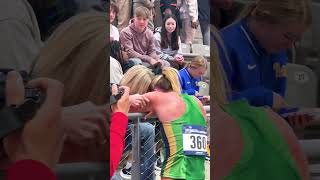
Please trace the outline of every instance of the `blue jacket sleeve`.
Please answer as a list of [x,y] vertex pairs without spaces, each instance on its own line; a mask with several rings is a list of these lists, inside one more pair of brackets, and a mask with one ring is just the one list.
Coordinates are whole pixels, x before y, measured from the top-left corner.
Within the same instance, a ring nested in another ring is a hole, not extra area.
[[179,73],[178,75],[181,88],[183,94],[195,95],[193,94],[195,94],[195,90],[191,88],[187,88],[186,84],[183,79],[181,74]]
[[252,88],[241,92],[237,92],[233,93],[232,100],[242,99],[243,98],[247,99],[250,105],[257,106],[264,106],[266,105],[272,107],[273,103],[273,91],[262,87],[258,87],[256,88]]
[[195,95],[195,90],[193,89],[185,89],[187,90],[182,90],[182,93],[186,94],[187,93],[189,95]]

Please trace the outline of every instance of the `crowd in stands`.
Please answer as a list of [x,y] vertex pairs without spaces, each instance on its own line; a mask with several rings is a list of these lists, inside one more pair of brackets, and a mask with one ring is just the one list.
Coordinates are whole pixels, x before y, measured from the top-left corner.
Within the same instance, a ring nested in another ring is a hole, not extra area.
[[[155,92],[159,93],[163,91],[169,95],[174,99],[171,109],[176,106],[174,102],[179,101],[181,105],[187,102],[192,106],[199,107],[200,117],[203,117],[203,121],[199,125],[207,127],[204,115],[201,110],[202,103],[209,103],[210,97],[208,96],[202,97],[199,91],[199,82],[208,68],[208,60],[200,55],[194,58],[189,62],[185,61],[181,48],[181,43],[192,45],[197,30],[200,22],[202,33],[203,44],[209,45],[209,1],[204,1],[200,2],[196,0],[168,1],[169,0],[160,1],[160,10],[161,14],[155,14],[155,3],[152,1],[141,1],[113,0],[110,4],[110,15],[109,19],[110,27],[110,42],[111,46],[110,53],[110,82],[129,87],[130,91],[129,101],[131,105],[130,112],[148,112],[149,114],[156,113],[163,127],[168,126],[166,121],[170,120],[175,123],[176,118],[186,113],[188,108],[181,108],[180,114],[165,115],[165,110],[160,108],[169,107],[165,105],[166,99],[158,100],[154,99],[152,94]],[[140,152],[140,168],[141,174],[140,179],[147,180],[153,180],[155,177],[155,166],[159,166],[155,152],[155,134],[156,130],[153,124],[147,122],[139,123],[141,145]],[[177,168],[177,166],[168,165],[179,161],[166,160],[176,157],[181,156],[181,160],[193,161],[184,155],[181,144],[177,146],[177,154],[172,155],[172,157],[166,156],[162,163],[168,164],[166,172],[162,172],[162,177],[184,179],[188,179],[193,176],[189,174],[184,170],[173,174],[169,172],[169,168]],[[131,178],[132,156],[130,153],[127,158],[124,166],[119,173],[115,173],[110,179]],[[134,125],[130,119],[125,137],[125,152],[130,150],[132,146],[132,131]],[[199,162],[200,173],[192,177],[200,178],[204,178],[204,160],[205,156],[201,155],[199,160],[192,159]],[[161,18],[162,22],[160,27],[155,27],[154,18]],[[164,151],[169,152],[169,147],[172,144],[167,144],[162,147]],[[186,163],[181,163],[188,169],[193,168]],[[198,124],[201,119],[197,122],[186,121],[185,123]],[[186,92],[187,96],[182,98],[177,98]],[[182,139],[177,138],[176,140],[182,143]],[[170,78],[174,78],[171,82]],[[188,99],[189,95],[192,99]],[[181,135],[182,131],[178,133]]]
[[[227,180],[246,179],[309,179],[307,160],[298,143],[294,130],[303,129],[308,126],[313,119],[310,115],[297,112],[291,114],[285,119],[279,116],[282,109],[290,109],[290,105],[285,101],[285,95],[287,84],[287,75],[286,66],[288,58],[287,51],[296,42],[302,39],[303,35],[312,23],[312,15],[309,0],[284,0],[280,1],[262,0],[247,3],[248,7],[244,8],[243,4],[229,0],[218,0],[213,2],[214,8],[211,15],[211,34],[210,41],[211,49],[210,66],[211,70],[210,89],[213,108],[212,134],[214,149],[213,162],[213,179],[223,179]],[[120,50],[127,61],[118,63],[124,75],[138,71],[130,81],[138,80],[141,85],[145,85],[143,95],[146,99],[140,101],[150,105],[146,107],[133,106],[131,111],[156,113],[162,127],[173,126],[178,129],[172,118],[179,121],[175,114],[165,108],[172,102],[166,101],[166,96],[174,96],[178,93],[183,93],[181,97],[189,95],[199,97],[198,83],[200,78],[208,68],[207,60],[202,57],[196,57],[190,62],[185,62],[180,49],[180,43],[192,44],[195,31],[200,23],[204,45],[209,43],[207,32],[204,1],[180,0],[182,1],[160,1],[160,9],[163,22],[161,27],[153,27],[154,12],[153,5],[147,4],[143,7],[137,7],[129,1],[115,1],[118,7],[111,4],[110,11],[121,12],[118,18],[120,33]],[[188,175],[187,171],[179,171],[166,163],[178,163],[169,161],[179,152],[166,156],[162,168],[161,179],[191,179],[195,177],[204,178],[203,174]],[[147,162],[141,157],[142,164],[149,163],[148,167],[141,165],[142,179],[154,178],[153,172],[146,169],[154,163],[153,155],[148,154],[151,161]],[[171,144],[169,138],[178,138],[178,131],[171,132],[167,131],[162,132],[164,143],[163,147],[165,152]],[[126,163],[126,167],[120,171],[125,174],[130,174],[130,164]],[[184,109],[179,98],[174,101],[182,107],[174,110],[179,111]],[[174,81],[167,71],[172,71],[179,81]],[[154,136],[154,128],[150,126],[150,137]],[[201,162],[198,167],[200,174],[204,170]],[[159,94],[165,95],[163,99],[159,99]],[[125,85],[134,86],[127,81]],[[123,14],[123,9],[129,10]],[[169,172],[170,167],[175,170]],[[185,141],[183,138],[176,141]],[[210,96],[205,98],[210,101]],[[131,12],[134,12],[131,20]],[[159,75],[159,66],[161,70]],[[198,107],[202,106],[201,102]]]
[[[106,86],[108,70],[106,52],[108,48],[106,40],[107,36],[106,29],[107,25],[106,18],[106,1],[90,1],[74,0],[70,1],[52,0],[45,1],[29,0],[5,0],[1,2],[0,24],[1,40],[0,51],[2,58],[0,65],[1,71],[10,69],[18,71],[25,71],[33,80],[23,83],[18,73],[10,72],[7,77],[6,106],[14,115],[13,107],[18,107],[24,103],[24,86],[36,88],[46,93],[46,98],[37,113],[21,128],[3,138],[1,144],[1,170],[8,169],[6,178],[10,180],[21,179],[57,179],[53,171],[57,163],[95,162],[99,161],[104,162],[109,159],[108,133],[107,112],[107,105],[108,99]],[[116,109],[124,114],[128,113],[125,109]]]

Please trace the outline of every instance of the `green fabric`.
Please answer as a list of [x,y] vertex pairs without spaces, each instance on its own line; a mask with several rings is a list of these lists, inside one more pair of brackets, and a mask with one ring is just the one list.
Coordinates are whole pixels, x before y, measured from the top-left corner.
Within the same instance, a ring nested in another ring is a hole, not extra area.
[[[186,109],[183,115],[179,118],[168,123],[161,123],[161,129],[163,140],[164,160],[161,173],[161,176],[175,179],[198,180],[203,180],[205,177],[205,156],[188,156],[184,155],[183,148],[183,125],[196,125],[207,126],[201,110],[198,104],[193,96],[186,95],[182,94],[181,97],[185,101],[186,105]],[[171,152],[171,157],[169,147],[173,147],[171,146],[175,146],[177,152]],[[165,133],[164,129],[169,129],[172,133]],[[168,142],[176,141],[176,145]]]
[[235,119],[240,126],[244,143],[244,148],[242,152],[241,159],[234,167],[229,175],[224,178],[224,180],[300,180],[301,178],[297,166],[290,153],[286,142],[268,115],[264,108],[260,107],[252,107],[245,101],[236,101],[224,107],[224,110]]

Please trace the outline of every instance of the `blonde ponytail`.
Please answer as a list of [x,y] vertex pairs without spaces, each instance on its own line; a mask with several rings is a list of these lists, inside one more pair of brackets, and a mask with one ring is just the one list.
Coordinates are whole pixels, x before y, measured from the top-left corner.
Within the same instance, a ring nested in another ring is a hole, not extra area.
[[157,87],[161,88],[163,90],[168,91],[172,91],[176,92],[180,94],[181,92],[181,88],[178,75],[179,76],[178,72],[175,68],[169,67],[164,67],[162,70],[162,75],[158,75],[153,79],[152,84],[152,89],[154,89]]
[[[211,59],[210,64],[210,68],[211,72],[210,77],[210,94],[213,98],[212,99],[218,103],[220,105],[224,105],[228,103],[228,99],[230,99],[231,93],[231,89],[228,83],[228,81],[222,65],[220,61],[217,43],[219,43],[222,47],[224,49],[223,41],[222,40],[217,29],[213,26],[212,25],[211,30],[214,37],[214,38],[217,42],[213,40],[211,41],[210,52]],[[228,62],[228,57],[227,60]]]

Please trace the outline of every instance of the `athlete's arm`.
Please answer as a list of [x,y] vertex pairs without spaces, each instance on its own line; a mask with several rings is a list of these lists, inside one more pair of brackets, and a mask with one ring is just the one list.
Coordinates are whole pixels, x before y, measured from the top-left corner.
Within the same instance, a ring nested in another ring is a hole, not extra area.
[[288,144],[288,146],[290,153],[293,158],[294,159],[299,171],[302,180],[309,180],[310,178],[308,167],[308,163],[306,155],[304,154],[294,133],[294,132],[290,126],[276,113],[271,109],[267,107],[266,111],[271,118],[271,119],[280,132],[283,137]]
[[202,112],[203,116],[205,118],[207,125],[208,123],[207,122],[208,120],[205,109],[204,108],[202,103],[198,98],[194,97],[196,100]]
[[149,100],[148,105],[143,107],[144,108],[130,108],[130,112],[144,112],[149,113],[145,116],[145,120],[146,119],[150,117],[154,114],[155,110],[154,112],[154,104],[156,100],[156,92],[150,92],[142,95],[144,96]]

